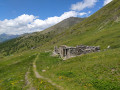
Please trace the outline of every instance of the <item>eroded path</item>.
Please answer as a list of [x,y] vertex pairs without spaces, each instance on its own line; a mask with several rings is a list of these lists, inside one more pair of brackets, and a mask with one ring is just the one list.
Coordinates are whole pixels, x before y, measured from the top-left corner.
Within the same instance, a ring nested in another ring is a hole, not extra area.
[[37,79],[38,78],[45,80],[51,84],[52,85],[56,87],[61,90],[64,90],[63,87],[60,86],[53,82],[49,79],[42,76],[38,73],[36,66],[36,62],[38,58],[39,54],[38,54],[33,63],[33,70]]
[[30,78],[28,78],[30,71],[29,73],[30,68],[28,68],[28,70],[25,75],[25,87],[24,85],[23,90],[25,89],[30,90],[36,90],[33,86],[30,80]]

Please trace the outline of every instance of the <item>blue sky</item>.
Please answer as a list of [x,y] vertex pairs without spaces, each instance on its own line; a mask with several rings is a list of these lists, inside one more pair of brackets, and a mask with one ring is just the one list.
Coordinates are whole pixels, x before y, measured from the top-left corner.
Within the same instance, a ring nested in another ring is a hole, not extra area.
[[18,34],[29,33],[43,30],[63,20],[72,16],[75,17],[87,17],[94,13],[112,0],[0,0],[0,34],[4,33],[9,34]]

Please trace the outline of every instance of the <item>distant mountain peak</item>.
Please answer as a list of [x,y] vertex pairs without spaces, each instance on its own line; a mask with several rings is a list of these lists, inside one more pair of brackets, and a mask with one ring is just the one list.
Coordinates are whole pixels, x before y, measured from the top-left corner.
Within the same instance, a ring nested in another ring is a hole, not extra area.
[[51,31],[56,31],[61,33],[62,32],[74,25],[83,21],[85,18],[73,17],[68,17],[70,18],[65,19],[62,21],[53,26],[50,27],[42,31],[42,33],[47,33]]
[[14,35],[8,34],[2,33],[4,34],[0,34],[0,42],[4,42],[4,41],[12,39],[18,37],[20,35]]

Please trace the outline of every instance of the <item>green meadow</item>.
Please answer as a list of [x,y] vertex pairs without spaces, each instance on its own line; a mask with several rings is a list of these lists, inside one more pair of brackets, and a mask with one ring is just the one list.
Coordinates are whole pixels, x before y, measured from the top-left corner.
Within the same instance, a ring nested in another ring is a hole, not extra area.
[[[23,90],[30,89],[32,88],[36,90],[36,89],[41,90],[49,90],[53,89],[56,90],[56,87],[53,86],[46,81],[41,79],[36,78],[34,73],[33,70],[33,62],[35,59],[37,55],[37,53],[33,52],[27,52],[25,53],[21,53],[6,57],[2,60],[0,60],[0,90]],[[26,79],[27,76],[27,81]],[[28,75],[27,73],[28,71]]]
[[24,78],[27,71],[33,61],[35,57],[35,55],[31,53],[27,53],[27,54],[24,55],[24,54],[15,55],[14,57],[14,55],[6,57],[2,60],[0,60],[0,90],[21,90],[25,85],[25,78]]
[[[64,87],[65,90],[119,90],[120,88],[120,60],[117,58],[120,58],[120,49],[116,50],[109,50],[96,53],[86,54],[88,55],[83,55],[73,58],[70,59],[66,61],[61,60],[59,57],[52,57],[50,53],[40,53],[36,65],[37,63],[37,68],[40,74],[44,76],[49,78],[58,84]],[[46,72],[42,72],[42,70],[46,70]]]

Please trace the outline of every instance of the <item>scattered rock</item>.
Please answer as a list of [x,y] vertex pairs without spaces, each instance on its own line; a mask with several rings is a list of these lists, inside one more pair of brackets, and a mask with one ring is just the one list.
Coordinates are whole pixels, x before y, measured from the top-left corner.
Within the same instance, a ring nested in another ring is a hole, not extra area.
[[107,49],[110,49],[110,46],[108,46]]
[[20,80],[21,82],[25,80]]
[[47,68],[48,69],[49,69],[48,65]]
[[46,72],[46,70],[42,70],[42,72]]

